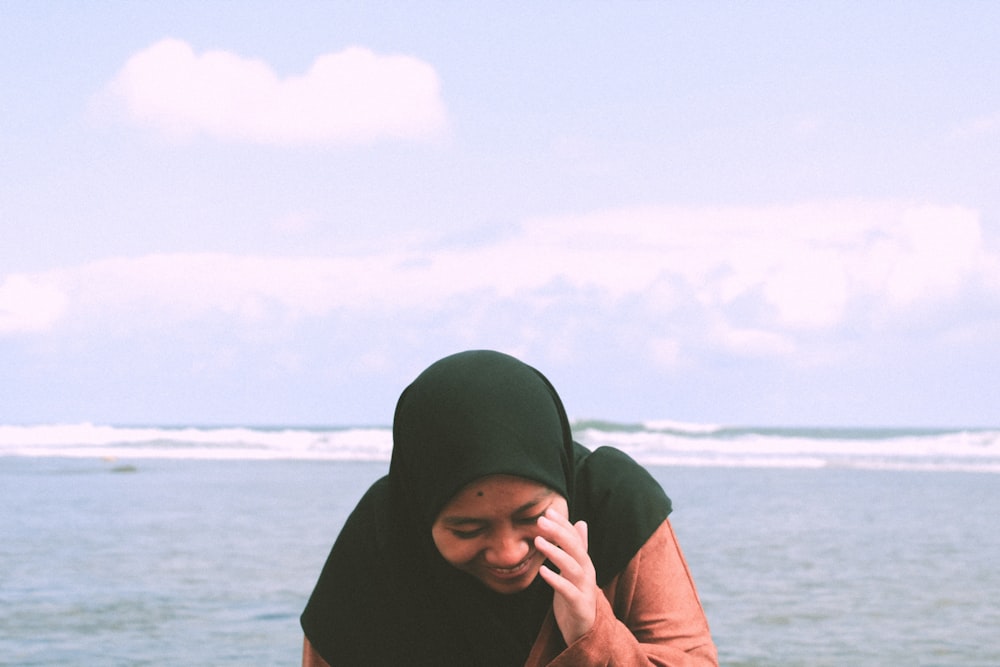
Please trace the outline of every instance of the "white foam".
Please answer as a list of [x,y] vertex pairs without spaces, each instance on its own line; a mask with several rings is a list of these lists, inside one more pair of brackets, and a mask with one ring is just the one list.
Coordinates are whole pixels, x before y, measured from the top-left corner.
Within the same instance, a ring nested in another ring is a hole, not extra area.
[[[918,431],[874,431],[725,429],[708,425],[686,425],[687,431],[676,428],[677,422],[656,421],[643,431],[591,425],[574,434],[588,448],[610,445],[622,450],[643,464],[683,466],[803,468],[837,467],[875,469],[1000,471],[1000,430]],[[279,459],[389,461],[393,438],[389,427],[326,428],[176,427],[120,427],[84,423],[29,426],[0,426],[0,456],[77,457],[120,459],[175,458],[188,459],[271,460]]]
[[34,456],[49,456],[141,458],[244,459],[275,459],[388,460],[391,449],[391,432],[383,428],[323,429],[256,429],[243,427],[223,428],[136,428],[103,426],[84,423],[74,425],[0,426],[0,454]]
[[685,433],[714,433],[722,429],[721,425],[700,423],[665,420],[648,420],[642,422],[642,426],[646,429],[652,431],[671,431]]

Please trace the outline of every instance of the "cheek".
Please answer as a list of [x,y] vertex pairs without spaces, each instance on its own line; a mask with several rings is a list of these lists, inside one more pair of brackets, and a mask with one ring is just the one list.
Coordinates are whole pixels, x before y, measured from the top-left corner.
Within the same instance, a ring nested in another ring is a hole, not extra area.
[[446,531],[432,531],[433,540],[438,551],[445,560],[454,565],[466,562],[474,558],[478,550],[476,544],[476,540],[463,540],[455,537]]

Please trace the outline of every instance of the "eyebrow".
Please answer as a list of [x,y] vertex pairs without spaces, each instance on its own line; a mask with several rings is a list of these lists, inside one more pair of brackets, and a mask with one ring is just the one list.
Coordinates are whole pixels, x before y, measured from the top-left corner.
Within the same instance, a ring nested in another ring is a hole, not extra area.
[[[482,525],[488,523],[488,520],[481,518],[457,516],[447,516],[442,518],[442,522],[450,526],[475,525]],[[550,489],[542,492],[532,500],[520,506],[513,511],[512,515],[516,515],[521,514],[541,503],[554,494]]]

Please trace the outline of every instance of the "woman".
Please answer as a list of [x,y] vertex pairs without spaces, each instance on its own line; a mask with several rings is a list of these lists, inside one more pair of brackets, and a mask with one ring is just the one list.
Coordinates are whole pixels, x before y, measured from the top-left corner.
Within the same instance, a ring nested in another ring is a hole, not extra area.
[[716,651],[689,572],[668,521],[671,503],[651,475],[624,454],[610,447],[590,451],[573,442],[565,410],[553,387],[540,373],[512,357],[492,351],[468,351],[442,359],[425,370],[399,397],[393,425],[393,450],[388,474],[369,489],[341,530],[301,619],[305,637],[303,665],[410,665],[457,666],[716,665]]

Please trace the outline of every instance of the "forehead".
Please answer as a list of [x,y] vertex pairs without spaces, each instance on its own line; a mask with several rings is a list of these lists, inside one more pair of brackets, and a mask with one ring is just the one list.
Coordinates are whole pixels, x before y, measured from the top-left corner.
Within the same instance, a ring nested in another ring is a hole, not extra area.
[[540,483],[521,477],[506,475],[491,475],[476,480],[465,486],[448,501],[441,512],[442,516],[456,514],[470,515],[507,513],[526,508],[557,494],[550,488]]

